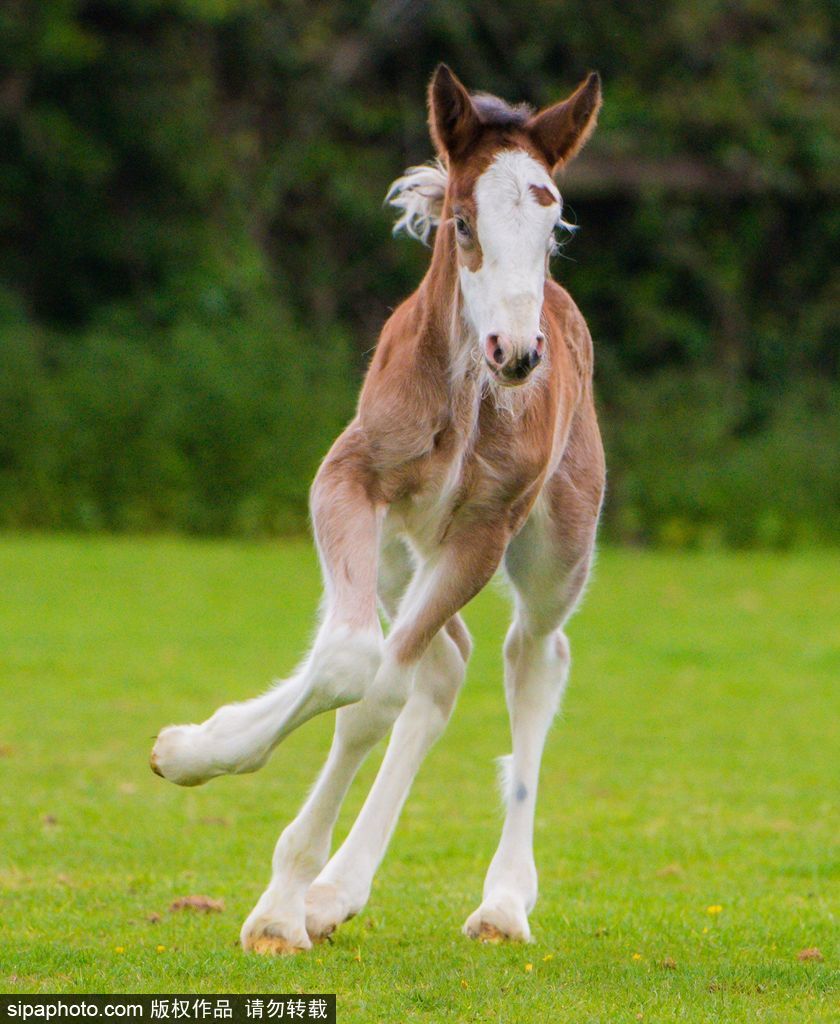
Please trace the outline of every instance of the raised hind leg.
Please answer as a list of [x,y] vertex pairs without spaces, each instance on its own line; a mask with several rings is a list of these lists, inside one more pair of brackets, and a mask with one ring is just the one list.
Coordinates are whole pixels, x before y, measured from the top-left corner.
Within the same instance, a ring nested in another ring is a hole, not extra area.
[[481,906],[467,919],[463,930],[470,936],[487,941],[531,939],[528,918],[537,898],[537,874],[533,853],[533,830],[540,764],[547,733],[565,689],[570,661],[569,645],[562,627],[580,598],[589,570],[600,497],[597,487],[592,490],[590,501],[562,475],[549,483],[522,531],[511,543],[504,563],[514,589],[516,613],[504,646],[506,700],[510,717],[513,753],[503,761],[506,813],[501,839],[486,875]]

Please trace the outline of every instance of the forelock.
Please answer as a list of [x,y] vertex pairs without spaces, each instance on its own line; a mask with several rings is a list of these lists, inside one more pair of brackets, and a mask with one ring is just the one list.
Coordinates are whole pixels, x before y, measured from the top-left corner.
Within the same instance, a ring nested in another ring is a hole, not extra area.
[[490,128],[507,129],[523,128],[533,113],[533,109],[527,104],[523,103],[513,106],[498,97],[485,93],[476,93],[471,96],[474,107],[483,126]]

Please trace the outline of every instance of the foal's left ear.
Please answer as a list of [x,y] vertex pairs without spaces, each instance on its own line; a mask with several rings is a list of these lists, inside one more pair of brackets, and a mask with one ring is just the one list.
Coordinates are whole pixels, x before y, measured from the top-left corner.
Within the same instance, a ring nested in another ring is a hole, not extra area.
[[592,72],[567,99],[545,109],[532,117],[526,125],[534,141],[546,157],[553,170],[571,160],[580,150],[593,132],[602,101],[600,77],[597,72]]

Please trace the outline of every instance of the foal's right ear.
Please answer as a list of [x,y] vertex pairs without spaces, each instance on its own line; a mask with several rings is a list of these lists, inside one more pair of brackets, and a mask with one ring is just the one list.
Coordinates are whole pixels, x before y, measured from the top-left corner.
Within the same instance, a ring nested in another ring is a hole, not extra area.
[[430,134],[440,156],[456,157],[466,149],[478,133],[480,126],[479,118],[468,92],[447,65],[439,64],[430,82],[428,97]]

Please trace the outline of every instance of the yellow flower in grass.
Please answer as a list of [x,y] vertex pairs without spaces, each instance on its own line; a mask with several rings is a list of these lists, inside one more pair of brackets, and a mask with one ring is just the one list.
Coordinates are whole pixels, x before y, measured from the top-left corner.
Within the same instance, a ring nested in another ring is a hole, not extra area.
[[716,915],[721,913],[723,909],[721,905],[711,905],[707,907],[707,913],[712,915]]
[[124,953],[125,950],[123,946],[116,946],[115,948],[115,952],[119,954]]
[[166,949],[165,945],[158,945],[156,946],[156,950],[159,954],[160,953],[166,950]]
[[640,953],[636,952],[632,954],[632,959],[635,961],[639,961],[642,959],[642,955]]
[[533,964],[531,963],[526,963],[524,968],[526,972],[530,972],[533,971]]

